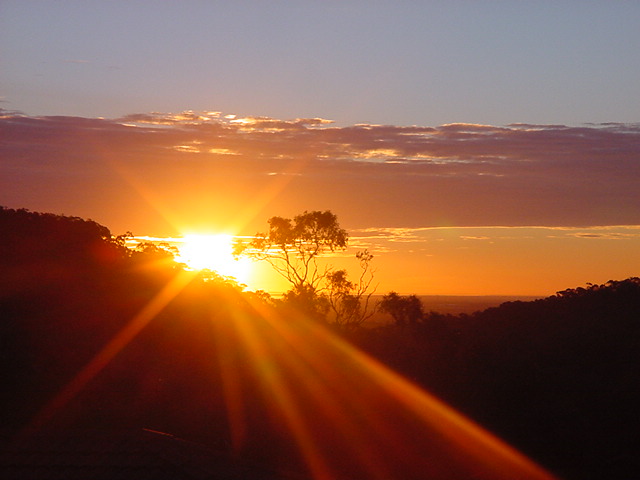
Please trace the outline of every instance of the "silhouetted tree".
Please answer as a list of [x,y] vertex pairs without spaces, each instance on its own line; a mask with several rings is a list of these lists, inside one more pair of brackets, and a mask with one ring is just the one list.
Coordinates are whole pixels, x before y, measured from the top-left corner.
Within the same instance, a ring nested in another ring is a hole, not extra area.
[[346,270],[334,270],[328,265],[319,266],[318,258],[328,253],[346,249],[349,235],[339,225],[336,215],[329,211],[306,211],[292,219],[277,217],[268,219],[269,229],[267,233],[257,233],[250,242],[238,242],[234,247],[234,255],[245,255],[254,259],[267,261],[273,269],[290,283],[292,288],[285,294],[283,300],[317,319],[326,317],[328,312],[332,311],[334,315],[334,323],[342,327],[352,328],[361,324],[375,312],[370,309],[370,298],[373,293],[370,289],[374,271],[369,267],[373,256],[367,250],[356,253],[361,272],[356,282],[348,280]]
[[397,325],[414,324],[418,322],[423,316],[423,307],[421,302],[416,295],[404,296],[399,296],[396,292],[392,291],[383,297],[380,303],[380,310],[390,314]]
[[335,316],[334,323],[338,326],[346,328],[352,328],[360,326],[375,313],[375,308],[370,308],[371,297],[375,292],[375,288],[371,289],[374,273],[370,266],[373,256],[365,249],[355,254],[360,266],[361,272],[357,282],[349,281],[346,270],[338,270],[328,273],[327,278],[326,295],[329,305]]
[[292,307],[297,311],[305,314],[308,318],[319,321],[325,321],[330,307],[326,297],[320,295],[309,286],[303,285],[285,292],[283,296],[282,300],[287,306]]
[[300,294],[314,292],[330,271],[328,267],[321,268],[317,262],[318,257],[329,251],[343,250],[347,247],[348,237],[347,232],[339,226],[336,215],[329,211],[306,211],[292,219],[280,217],[272,217],[268,220],[269,230],[265,233],[257,233],[251,242],[245,243],[240,242],[235,245],[234,252],[237,255],[243,254],[254,259],[267,261],[275,271],[288,281],[292,286],[292,290]]
[[[569,289],[533,302],[509,302],[485,311],[455,316],[430,313],[423,315],[419,298],[390,292],[382,302],[397,323],[369,329],[361,328],[344,334],[369,354],[469,416],[565,479],[634,479],[639,469],[640,393],[638,386],[640,331],[640,278]],[[274,323],[292,317],[271,311],[269,296],[260,292],[245,294],[223,279],[200,281],[198,275],[66,406],[57,410],[50,427],[61,432],[150,428],[213,444],[232,438],[228,412],[231,400],[239,400],[244,436],[238,458],[296,472],[298,445],[272,414],[275,378],[282,374],[286,387],[296,384],[286,373],[312,374],[327,367],[345,368],[335,357],[301,365],[296,355],[313,343],[290,341]],[[113,239],[106,228],[84,219],[0,208],[0,375],[4,381],[0,396],[0,419],[10,438],[32,420],[37,412],[149,304],[176,274],[175,267],[154,261],[166,254],[142,247],[138,252]],[[351,299],[357,284],[340,271],[331,271],[319,289],[288,292],[288,305],[310,303],[322,314],[331,281],[337,298]],[[326,441],[334,442],[341,431],[314,410],[309,417],[327,424]],[[357,386],[327,384],[327,391],[350,393]],[[309,390],[302,381],[304,400],[322,389]],[[322,443],[323,451],[329,451],[336,443]],[[399,471],[394,478],[409,478]],[[413,329],[403,324],[417,322]],[[365,475],[343,475],[352,479]]]

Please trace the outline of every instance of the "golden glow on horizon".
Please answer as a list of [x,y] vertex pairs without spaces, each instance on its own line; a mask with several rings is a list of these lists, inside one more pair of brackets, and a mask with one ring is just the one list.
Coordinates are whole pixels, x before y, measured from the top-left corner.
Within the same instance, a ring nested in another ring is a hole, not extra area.
[[252,270],[252,265],[250,260],[246,258],[234,258],[232,253],[233,243],[233,236],[226,234],[189,234],[177,245],[179,252],[176,260],[185,264],[190,268],[198,270],[207,269],[214,271],[224,276],[234,277],[240,283],[247,284],[251,278]]
[[[378,285],[377,293],[383,294],[392,290],[402,294],[472,296],[550,296],[558,291],[591,283],[603,283],[612,279],[622,279],[637,275],[639,264],[640,226],[634,225],[600,227],[491,226],[487,227],[375,228],[352,230],[349,251],[323,259],[338,269],[345,269],[352,274],[358,270],[353,260],[356,251],[366,249],[373,253]],[[291,286],[264,261],[248,261],[249,275],[237,280],[251,290],[262,290],[278,297]],[[229,231],[236,232],[251,221],[251,216],[263,201],[269,201],[276,188],[254,199],[255,210],[248,207],[237,214],[237,224],[229,227]],[[158,244],[166,243],[181,250],[183,237],[154,237],[138,236],[136,242],[147,241]],[[290,177],[277,176],[285,183]],[[179,229],[185,232],[197,230]]]

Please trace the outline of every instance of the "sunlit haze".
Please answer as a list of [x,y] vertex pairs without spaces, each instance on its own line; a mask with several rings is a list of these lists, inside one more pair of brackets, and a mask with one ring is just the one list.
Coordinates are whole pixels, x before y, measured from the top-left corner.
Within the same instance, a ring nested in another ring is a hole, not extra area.
[[185,264],[189,267],[195,269],[208,269],[216,272],[221,275],[233,277],[240,283],[248,283],[251,275],[251,262],[245,258],[234,258],[232,251],[233,236],[227,234],[188,234],[178,244],[179,254],[176,258],[177,261]]

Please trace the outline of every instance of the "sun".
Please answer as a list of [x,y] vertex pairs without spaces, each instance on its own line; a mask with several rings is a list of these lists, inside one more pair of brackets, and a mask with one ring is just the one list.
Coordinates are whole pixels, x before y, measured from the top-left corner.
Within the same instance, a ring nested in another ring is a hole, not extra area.
[[249,259],[243,258],[235,258],[232,253],[233,249],[233,236],[228,234],[190,234],[183,237],[182,241],[177,246],[179,253],[176,259],[194,270],[209,269],[225,276],[234,277],[239,283],[248,283],[251,271],[251,264]]

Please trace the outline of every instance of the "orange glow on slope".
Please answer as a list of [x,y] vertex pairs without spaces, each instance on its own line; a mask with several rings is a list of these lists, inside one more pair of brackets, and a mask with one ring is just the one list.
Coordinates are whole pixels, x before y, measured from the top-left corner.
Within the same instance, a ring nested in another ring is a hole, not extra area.
[[31,432],[37,430],[52,418],[57,412],[61,410],[83,390],[85,386],[107,366],[114,358],[192,281],[195,275],[193,272],[179,271],[179,273],[135,315],[123,329],[65,386],[60,391],[53,399],[46,404],[23,431],[22,435],[27,435]]
[[229,322],[216,324],[217,335],[224,339],[227,349],[243,352],[243,362],[222,370],[235,448],[240,449],[248,433],[246,405],[241,393],[240,378],[249,378],[259,386],[263,402],[276,425],[285,425],[315,480],[340,478],[405,479],[431,478],[524,479],[549,480],[553,477],[514,449],[435,398],[317,324],[298,316],[284,318],[263,304],[255,303],[247,307],[247,311],[236,310],[230,313]]
[[[233,445],[240,453],[247,438],[252,435],[251,408],[257,405],[277,428],[274,435],[284,435],[299,451],[313,479],[360,478],[385,480],[398,479],[407,480],[420,479],[551,480],[555,478],[514,449],[456,412],[439,400],[411,383],[318,324],[308,320],[300,312],[275,310],[266,304],[236,292],[223,304],[216,303],[216,316],[211,322],[218,347],[212,354],[217,355],[232,434]],[[70,402],[174,298],[193,280],[195,272],[180,272],[49,402],[23,433],[27,434],[43,425]]]

